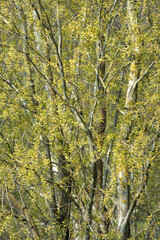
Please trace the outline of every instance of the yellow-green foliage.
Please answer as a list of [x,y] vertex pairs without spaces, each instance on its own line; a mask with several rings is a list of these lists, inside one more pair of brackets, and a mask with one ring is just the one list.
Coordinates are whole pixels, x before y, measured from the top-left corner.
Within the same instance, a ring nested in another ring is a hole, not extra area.
[[[117,189],[118,182],[125,188],[124,179],[125,178],[130,189],[130,204],[142,187],[137,204],[131,216],[131,239],[144,239],[148,230],[152,239],[158,239],[155,233],[159,226],[158,208],[159,186],[159,125],[160,121],[159,88],[160,69],[159,58],[160,29],[159,16],[160,5],[158,0],[152,1],[134,1],[134,12],[135,20],[131,26],[125,1],[96,1],[92,0],[80,1],[70,0],[66,1],[44,0],[17,0],[11,1],[1,1],[0,14],[0,32],[1,36],[0,65],[0,190],[0,239],[31,239],[36,237],[36,230],[31,228],[31,220],[27,220],[24,214],[20,213],[6,193],[12,193],[22,207],[28,209],[36,226],[41,239],[66,239],[65,235],[69,228],[69,239],[83,239],[88,230],[91,239],[121,239],[118,227],[118,202],[121,197]],[[131,76],[141,78],[137,85],[137,98],[134,102],[130,102],[126,110],[125,105]],[[95,169],[96,163],[101,158],[103,166],[101,171],[103,182],[102,187],[100,182],[99,169]],[[105,105],[106,119],[102,119],[101,110]],[[99,125],[105,124],[103,133],[99,131]],[[146,168],[150,163],[150,169],[145,173]],[[122,172],[125,176],[119,177]],[[106,226],[109,221],[108,229]]]

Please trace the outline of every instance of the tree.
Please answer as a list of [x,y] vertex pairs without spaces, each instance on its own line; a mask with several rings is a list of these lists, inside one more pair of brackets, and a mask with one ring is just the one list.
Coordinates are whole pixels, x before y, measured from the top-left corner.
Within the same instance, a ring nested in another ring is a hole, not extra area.
[[159,204],[154,192],[159,196],[159,181],[158,177],[159,163],[159,31],[159,2],[151,3],[144,1],[127,0],[91,1],[87,0],[78,2],[73,0],[68,1],[32,0],[2,1],[0,26],[1,36],[1,79],[0,109],[1,113],[0,122],[1,126],[0,137],[0,166],[1,212],[0,216],[2,224],[0,232],[1,239],[75,239],[159,239]]

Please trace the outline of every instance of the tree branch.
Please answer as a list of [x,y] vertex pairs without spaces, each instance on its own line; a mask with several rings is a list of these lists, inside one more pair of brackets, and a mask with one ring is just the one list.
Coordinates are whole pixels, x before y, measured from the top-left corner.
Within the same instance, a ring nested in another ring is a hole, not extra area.
[[7,199],[11,204],[14,209],[21,215],[25,217],[25,218],[28,223],[30,229],[32,233],[35,237],[35,239],[39,240],[40,239],[41,239],[39,232],[31,215],[29,210],[25,207],[23,207],[20,203],[14,196],[14,195],[6,190],[5,193],[5,195]]

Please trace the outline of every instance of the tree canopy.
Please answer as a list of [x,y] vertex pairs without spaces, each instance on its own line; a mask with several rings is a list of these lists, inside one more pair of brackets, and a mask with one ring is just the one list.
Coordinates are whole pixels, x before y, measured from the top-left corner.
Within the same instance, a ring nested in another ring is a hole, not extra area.
[[159,94],[160,64],[159,60],[160,42],[160,4],[158,0],[151,1],[141,0],[83,0],[79,1],[71,0],[6,0],[2,0],[0,8],[0,34],[1,38],[0,49],[0,165],[0,223],[0,239],[17,239],[90,240],[94,239],[121,240],[160,239],[160,185],[159,178],[160,166],[159,162],[160,144],[160,103]]

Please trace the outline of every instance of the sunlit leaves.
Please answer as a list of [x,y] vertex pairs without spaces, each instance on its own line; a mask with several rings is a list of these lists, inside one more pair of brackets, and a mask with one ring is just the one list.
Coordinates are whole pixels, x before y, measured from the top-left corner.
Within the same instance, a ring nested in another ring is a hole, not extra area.
[[[133,25],[134,35],[130,32],[126,5],[126,1],[78,1],[72,0],[64,1],[38,0],[16,1],[2,1],[0,19],[1,45],[0,118],[0,181],[2,205],[0,216],[2,224],[0,235],[13,239],[22,237],[29,240],[32,236],[23,217],[18,214],[6,196],[4,188],[13,193],[18,201],[29,209],[36,223],[43,239],[53,239],[53,235],[57,232],[57,239],[62,239],[66,231],[66,227],[70,227],[70,238],[84,238],[88,221],[88,207],[93,200],[92,213],[92,226],[90,227],[92,239],[118,239],[117,232],[117,201],[119,197],[117,191],[117,185],[120,172],[126,170],[126,176],[131,192],[131,202],[142,184],[146,165],[150,162],[149,180],[131,219],[132,235],[141,240],[153,221],[158,222],[157,200],[154,194],[154,187],[159,195],[158,185],[159,117],[159,77],[160,73],[159,58],[159,2],[136,1],[135,11],[138,21]],[[134,48],[138,43],[140,47],[136,59],[138,59],[139,77],[142,77],[137,86],[137,101],[129,111],[124,108],[130,72],[135,70],[130,68],[131,63],[135,58]],[[103,189],[99,185],[94,187],[94,174],[93,167],[97,159],[101,159],[103,164]],[[106,108],[106,122],[105,131],[101,135],[98,129],[102,119],[100,113],[103,103]],[[62,225],[58,217],[51,212],[57,207],[57,215],[61,212],[68,205],[67,216]],[[103,205],[107,210],[105,216],[110,220],[110,228],[105,231]],[[88,136],[81,126],[81,120],[92,135]],[[66,96],[64,96],[63,80],[66,84]],[[154,60],[154,64],[143,77],[143,75]],[[131,41],[134,36],[138,36],[135,43]],[[57,205],[53,207],[53,195]],[[101,199],[97,210],[97,199]],[[94,198],[92,198],[94,188],[96,189]],[[104,69],[100,68],[104,64]]]

